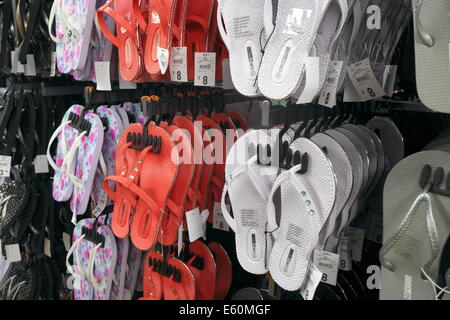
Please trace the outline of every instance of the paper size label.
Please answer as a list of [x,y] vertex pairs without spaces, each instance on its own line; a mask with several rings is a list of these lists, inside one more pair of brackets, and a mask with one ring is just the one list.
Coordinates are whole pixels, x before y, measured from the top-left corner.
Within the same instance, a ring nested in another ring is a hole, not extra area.
[[337,279],[339,268],[339,264],[340,258],[339,254],[323,251],[316,249],[314,252],[313,261],[314,265],[322,272],[322,276],[321,281],[331,285],[336,286]]
[[11,263],[14,262],[20,262],[21,260],[21,255],[20,248],[19,244],[13,244],[11,245],[6,245],[5,248],[6,260]]
[[108,199],[106,192],[103,189],[100,194],[100,196],[95,208],[92,213],[93,216],[96,217],[100,216],[103,212],[106,207]]
[[11,163],[11,161],[12,157],[8,156],[0,156],[0,177],[2,177],[6,178],[10,177]]
[[112,91],[110,76],[110,62],[100,62],[96,61],[94,65],[95,67],[95,74],[97,85],[97,90],[100,91]]
[[187,47],[172,47],[172,53],[170,59],[170,69],[171,81],[178,82],[188,82],[187,65]]
[[350,246],[351,258],[352,260],[357,262],[361,262],[362,255],[364,243],[365,234],[365,230],[351,227],[348,227],[346,231],[345,232],[346,237],[350,238]]
[[202,223],[202,219],[201,217],[199,208],[196,208],[188,212],[186,212],[186,219],[188,227],[188,230],[190,242],[194,242],[200,238],[204,237],[204,235]]
[[331,61],[329,65],[328,72],[324,85],[321,91],[318,103],[323,106],[330,107],[330,108],[334,107],[337,103],[336,98],[338,88],[337,88],[340,76],[342,71],[344,61]]
[[339,268],[342,270],[347,271],[351,271],[352,269],[351,248],[351,239],[347,237],[343,236],[340,240],[339,243],[338,250],[340,257]]
[[194,86],[206,86],[211,87],[215,86],[216,72],[216,53],[195,53],[195,75]]
[[37,155],[34,160],[34,163],[35,173],[39,174],[40,173],[49,173],[49,170],[47,156],[45,155]]
[[27,63],[25,66],[25,75],[28,76],[36,76],[37,74],[36,69],[35,58],[33,54],[27,54],[26,59],[27,57]]
[[347,70],[349,78],[353,84],[356,90],[363,101],[367,101],[373,99],[383,97],[385,93],[382,87],[378,81],[372,69],[370,62],[368,58],[348,66]]
[[320,84],[320,57],[305,57],[305,67],[306,81],[305,86],[301,95],[296,104],[302,104],[311,103],[314,99],[318,93]]
[[[220,202],[216,202],[214,203],[213,222],[213,228],[218,230],[229,231],[229,227],[224,217],[222,211],[221,204]],[[226,205],[228,212],[230,209],[229,205]]]
[[305,300],[313,300],[314,298],[315,292],[322,278],[322,272],[312,263],[311,263],[307,274],[305,278],[304,283],[300,289],[300,293]]

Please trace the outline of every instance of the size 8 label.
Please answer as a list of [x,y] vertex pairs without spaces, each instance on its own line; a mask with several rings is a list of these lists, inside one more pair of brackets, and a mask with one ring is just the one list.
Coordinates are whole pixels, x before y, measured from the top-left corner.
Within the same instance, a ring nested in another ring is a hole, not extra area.
[[170,69],[171,81],[178,82],[188,82],[187,71],[187,47],[174,47],[171,54],[170,61]]
[[13,159],[9,156],[0,156],[0,177],[2,177],[6,178],[10,177],[11,163],[11,159]]
[[320,97],[318,103],[323,106],[329,107],[331,108],[335,106],[337,102],[336,97],[338,88],[337,88],[340,76],[342,71],[344,61],[331,61],[329,65],[327,77],[321,92]]
[[[224,217],[222,211],[221,204],[220,202],[216,202],[214,203],[213,222],[213,228],[218,230],[229,231],[229,227]],[[230,209],[229,205],[225,205],[227,206],[227,210],[229,211]]]
[[351,249],[351,244],[350,246],[351,239],[347,237],[343,236],[340,240],[338,248],[338,251],[340,255],[339,269],[346,271],[350,271],[352,270]]
[[95,74],[97,85],[97,90],[100,91],[112,91],[110,76],[110,62],[100,62],[96,61],[94,65],[95,67]]
[[211,87],[215,86],[216,70],[216,53],[195,53],[195,75],[194,86],[206,86]]
[[300,288],[300,293],[305,300],[313,300],[314,298],[315,292],[322,278],[322,273],[315,265],[311,263],[303,284],[301,290]]
[[361,262],[362,255],[365,235],[365,230],[351,227],[348,227],[346,231],[345,232],[346,237],[350,238],[350,246],[351,258],[352,260],[357,262]]
[[363,101],[367,101],[373,99],[383,97],[385,93],[382,87],[378,81],[372,69],[370,62],[368,58],[351,65],[349,65],[347,69],[349,78],[354,86],[359,95]]
[[331,285],[336,286],[338,273],[339,269],[339,262],[340,258],[339,254],[324,251],[316,249],[314,252],[313,261],[314,265],[322,272],[322,276],[321,281]]

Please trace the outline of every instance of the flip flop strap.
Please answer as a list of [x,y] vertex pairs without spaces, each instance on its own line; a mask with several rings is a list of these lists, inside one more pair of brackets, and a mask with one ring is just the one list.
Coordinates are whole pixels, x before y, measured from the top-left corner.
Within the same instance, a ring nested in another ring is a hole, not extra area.
[[33,0],[31,4],[31,11],[29,20],[27,24],[27,28],[24,37],[23,41],[20,47],[19,54],[19,61],[23,64],[27,64],[27,54],[29,51],[31,40],[36,29],[41,12],[42,0]]
[[219,32],[223,41],[223,42],[229,51],[230,51],[230,40],[228,35],[225,30],[224,23],[223,25],[222,12],[223,6],[222,1],[219,1],[219,3],[217,11],[217,24]]
[[100,291],[101,289],[99,284],[97,281],[97,280],[94,275],[94,271],[95,261],[98,249],[101,247],[101,243],[98,243],[93,249],[90,254],[90,256],[88,264],[88,280],[92,283],[94,288],[96,291]]
[[389,261],[384,257],[405,234],[416,216],[420,206],[423,202],[427,205],[427,209],[425,213],[426,217],[427,231],[427,235],[430,241],[431,251],[431,257],[422,268],[427,272],[433,263],[437,258],[439,254],[438,232],[433,214],[431,202],[431,198],[427,190],[418,196],[410,208],[407,214],[402,221],[395,232],[390,236],[382,247],[379,253],[379,258],[382,265],[389,270],[395,272],[395,265]]

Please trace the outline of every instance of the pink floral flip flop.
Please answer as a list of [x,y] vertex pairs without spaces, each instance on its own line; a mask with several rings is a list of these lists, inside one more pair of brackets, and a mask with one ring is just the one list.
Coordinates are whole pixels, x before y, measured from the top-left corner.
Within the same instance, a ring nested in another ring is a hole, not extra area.
[[130,242],[129,238],[125,238],[121,239],[116,237],[117,251],[117,262],[115,268],[115,272],[113,284],[112,286],[110,300],[124,300],[125,284],[126,275],[128,267],[127,266],[128,256],[130,252]]
[[123,300],[132,300],[137,284],[137,280],[139,275],[140,267],[142,263],[143,252],[136,248],[130,241],[130,245],[127,262],[127,268],[125,278],[125,282]]

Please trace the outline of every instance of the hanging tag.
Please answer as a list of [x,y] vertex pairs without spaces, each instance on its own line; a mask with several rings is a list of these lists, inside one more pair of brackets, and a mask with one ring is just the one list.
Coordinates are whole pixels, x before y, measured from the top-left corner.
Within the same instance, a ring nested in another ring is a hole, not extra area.
[[95,208],[92,212],[92,215],[95,217],[99,217],[103,212],[106,207],[108,198],[106,193],[103,189],[100,194],[100,196]]
[[322,276],[321,281],[325,283],[329,284],[336,287],[338,273],[339,269],[339,262],[340,258],[339,254],[323,251],[316,249],[314,252],[313,260],[313,264],[322,272]]
[[394,93],[394,90],[396,78],[398,67],[397,65],[387,65],[384,72],[383,79],[383,87],[387,97],[392,97]]
[[100,62],[96,61],[95,64],[95,74],[97,85],[97,90],[100,91],[112,91],[110,76],[110,62]]
[[64,30],[64,34],[68,39],[74,43],[78,43],[80,39],[81,34],[75,29],[70,29],[69,26],[72,25],[78,25],[73,17],[68,17],[69,21],[66,22],[68,23],[63,23],[62,26]]
[[204,235],[203,238],[206,242],[207,239],[206,234],[207,227],[207,223],[209,215],[210,214],[208,209],[206,209],[202,211],[200,215],[202,220],[202,224],[203,232]]
[[200,213],[199,208],[196,208],[186,213],[186,219],[188,227],[188,230],[190,242],[193,242],[204,236],[202,224],[202,221]]
[[157,57],[161,72],[163,75],[166,73],[169,63],[169,50],[162,48],[158,46],[157,49]]
[[55,77],[56,75],[56,62],[57,64],[56,56],[56,52],[52,52],[51,61],[51,66],[50,77]]
[[215,86],[216,72],[216,53],[195,53],[195,75],[194,86],[206,86],[211,87]]
[[21,260],[21,255],[20,248],[19,244],[13,244],[11,245],[6,245],[5,248],[6,260],[11,263],[16,262],[20,262]]
[[324,85],[321,91],[320,96],[318,103],[323,106],[329,107],[330,108],[334,107],[337,103],[336,98],[338,88],[337,88],[339,80],[340,75],[343,67],[343,61],[331,61],[329,65],[327,77]]
[[223,89],[226,90],[234,90],[235,88],[234,84],[232,80],[231,74],[230,63],[230,59],[226,58],[228,59],[223,59],[222,64],[222,81]]
[[348,77],[345,79],[344,86],[344,93],[343,102],[362,102],[363,100],[358,93],[350,79]]
[[12,51],[11,52],[11,73],[16,74],[18,73],[18,62],[19,64],[17,52],[18,51],[14,50]]
[[300,293],[305,300],[313,300],[314,298],[315,292],[322,278],[322,272],[312,263],[311,262],[306,276],[303,284],[300,290]]
[[33,54],[27,54],[26,59],[27,57],[27,63],[25,66],[25,75],[28,76],[36,76],[37,74],[36,69],[35,58]]
[[178,234],[177,251],[177,255],[180,256],[183,246],[183,225],[181,224],[178,229]]
[[171,81],[178,82],[188,82],[187,71],[187,47],[172,47],[172,53],[170,59],[170,65]]
[[51,251],[51,243],[49,239],[45,238],[44,239],[44,254],[50,258],[52,258]]
[[[229,227],[223,215],[220,202],[214,202],[213,221],[213,228],[219,230],[225,231],[229,231]],[[230,209],[229,205],[225,205],[227,206],[227,210],[229,211]]]
[[301,95],[296,104],[303,104],[312,102],[319,92],[320,88],[320,57],[305,57],[305,65],[306,81],[305,86]]
[[119,73],[119,89],[124,90],[133,90],[137,89],[137,84],[136,82],[132,82],[124,80]]
[[38,174],[45,173],[49,173],[49,170],[47,156],[45,155],[37,155],[34,160],[33,163],[34,163],[35,173]]
[[351,239],[347,237],[343,236],[342,236],[339,242],[338,251],[340,255],[340,259],[339,266],[340,269],[346,271],[350,271],[352,270],[351,249],[350,245]]
[[346,237],[350,238],[350,246],[351,258],[352,260],[357,262],[361,262],[362,255],[364,243],[365,234],[365,230],[351,227],[348,227],[345,232]]
[[12,157],[8,156],[0,156],[0,177],[9,178],[10,176],[11,165],[11,161]]
[[382,97],[386,94],[378,81],[372,69],[370,62],[367,57],[366,59],[348,66],[347,71],[350,79],[359,95],[363,101],[366,101]]
[[68,233],[64,232],[62,235],[63,243],[66,251],[70,251],[69,250],[71,246],[71,237]]

